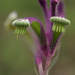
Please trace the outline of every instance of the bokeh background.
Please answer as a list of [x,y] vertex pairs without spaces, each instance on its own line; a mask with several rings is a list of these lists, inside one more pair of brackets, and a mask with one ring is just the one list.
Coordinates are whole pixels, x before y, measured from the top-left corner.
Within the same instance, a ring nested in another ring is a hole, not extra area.
[[[3,24],[9,13],[13,11],[14,10],[16,10],[18,12],[19,18],[30,17],[36,17],[40,19],[43,24],[44,24],[44,17],[42,13],[42,11],[39,5],[38,6],[38,1],[36,0],[0,0],[0,75],[36,75],[34,70],[33,63],[33,55],[31,51],[30,52],[29,47],[26,46],[25,43],[24,39],[22,39],[22,35],[21,37],[20,35],[18,39],[16,39],[16,36],[13,31],[7,31],[4,29],[4,25]],[[62,39],[61,51],[60,52],[59,58],[57,62],[53,68],[51,70],[49,75],[75,75],[75,27],[74,29],[75,25],[75,0],[64,0],[65,2],[66,13],[66,17],[71,20],[71,24],[68,28],[67,26],[66,32]],[[47,0],[48,2],[49,4],[49,0]]]

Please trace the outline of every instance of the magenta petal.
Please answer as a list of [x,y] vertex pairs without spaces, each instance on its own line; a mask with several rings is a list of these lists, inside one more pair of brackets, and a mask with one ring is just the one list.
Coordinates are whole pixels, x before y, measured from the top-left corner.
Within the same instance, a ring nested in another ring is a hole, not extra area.
[[51,28],[49,18],[49,11],[47,5],[46,0],[38,0],[40,5],[41,5],[42,8],[44,13],[46,26],[46,30],[49,31],[47,30]]
[[50,7],[50,17],[57,15],[56,14],[56,7],[59,2],[59,0],[51,0],[50,3],[51,4]]
[[[49,18],[56,15],[56,9],[57,5],[59,2],[59,0],[51,0],[50,3],[50,9],[49,14]],[[49,45],[51,49],[51,47],[53,35],[52,27],[53,23],[51,22],[47,24],[51,25],[50,26],[50,29],[48,25],[47,26],[47,34],[49,41]]]
[[44,8],[45,8],[46,4],[46,0],[38,0],[40,5]]
[[[47,39],[46,39],[46,34],[45,34],[45,31],[41,22],[38,19],[32,17],[28,17],[23,19],[28,19],[30,23],[31,26],[31,23],[33,23],[34,21],[37,21],[40,24],[40,28],[41,28],[41,34],[40,37],[38,37],[39,39],[41,39],[41,40],[39,40],[39,42],[38,42],[38,40],[35,40],[35,44],[37,44],[38,43],[38,46],[39,46],[38,49],[41,49],[45,53],[45,51],[47,47]],[[36,38],[32,36],[34,40]],[[39,48],[39,47],[41,47],[41,48]],[[39,42],[41,42],[39,43]],[[37,37],[36,37],[37,38]]]
[[[63,1],[60,1],[57,8],[58,16],[61,17],[59,16],[64,17],[65,13],[64,15],[64,8],[63,4],[64,6]],[[53,48],[54,51],[59,41],[63,34],[64,33],[61,33],[55,42]]]
[[64,17],[65,13],[64,15],[64,8],[63,4],[64,6],[63,1],[60,1],[57,8],[58,16],[61,17],[59,16]]

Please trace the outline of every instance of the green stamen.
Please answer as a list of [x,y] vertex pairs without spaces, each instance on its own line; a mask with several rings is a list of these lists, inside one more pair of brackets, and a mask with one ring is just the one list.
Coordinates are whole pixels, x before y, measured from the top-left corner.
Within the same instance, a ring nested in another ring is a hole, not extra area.
[[26,28],[22,28],[18,27],[17,29],[16,27],[15,34],[19,35],[20,34],[25,34],[26,30]]
[[69,25],[70,23],[71,22],[67,19],[59,17],[52,17],[51,16],[50,21],[54,23],[53,27],[52,28],[53,31],[58,32],[65,32],[65,25]]
[[62,26],[62,32],[65,32],[65,26]]
[[59,27],[59,32],[62,32],[61,29],[62,31],[62,28],[60,24]]
[[54,24],[52,28],[53,31],[57,30],[56,29],[56,25]]
[[56,27],[56,32],[58,32],[59,26],[58,24]]
[[29,27],[30,23],[29,25],[29,20],[28,19],[24,20],[26,19],[17,19],[19,20],[15,20],[12,24],[15,28],[16,26],[15,34],[19,35],[20,34],[25,34],[26,30],[26,27]]

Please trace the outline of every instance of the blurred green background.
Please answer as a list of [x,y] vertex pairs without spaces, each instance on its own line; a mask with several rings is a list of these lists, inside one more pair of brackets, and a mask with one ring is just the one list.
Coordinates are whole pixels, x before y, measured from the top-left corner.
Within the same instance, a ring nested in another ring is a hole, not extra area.
[[[4,30],[4,28],[3,24],[9,13],[13,11],[14,10],[16,10],[18,12],[19,18],[30,17],[36,17],[40,19],[43,24],[44,24],[44,17],[42,13],[42,11],[39,5],[38,6],[38,1],[36,0],[0,0],[0,75],[36,75],[34,70],[33,63],[33,55],[31,51],[29,49],[25,44],[21,36],[17,39],[16,40],[16,35],[14,35],[13,31],[8,31]],[[54,67],[52,68],[49,75],[75,75],[75,27],[74,29],[75,25],[75,0],[65,0],[66,13],[66,17],[71,20],[71,25],[68,27],[67,27],[65,35],[63,36],[61,48],[60,55],[58,60]],[[47,0],[48,2],[49,4],[49,0]]]

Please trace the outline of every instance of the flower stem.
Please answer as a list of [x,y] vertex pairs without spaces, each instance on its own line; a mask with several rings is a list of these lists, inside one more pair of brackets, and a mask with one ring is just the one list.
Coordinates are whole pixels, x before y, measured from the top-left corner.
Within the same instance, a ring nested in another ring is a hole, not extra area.
[[50,70],[48,70],[51,62],[52,56],[49,56],[46,61],[44,67],[44,74],[42,75],[48,75],[49,71]]
[[43,68],[41,62],[38,67],[39,71],[39,75],[43,75]]

